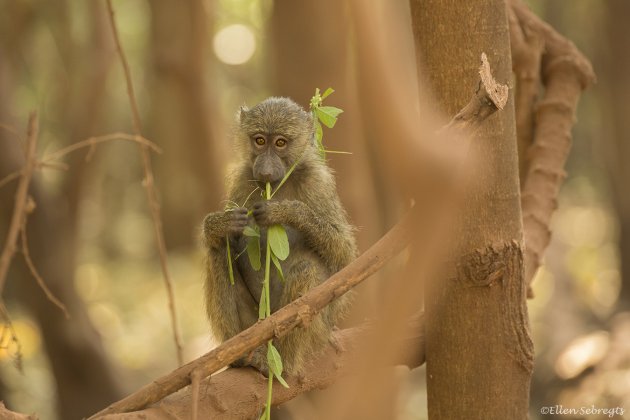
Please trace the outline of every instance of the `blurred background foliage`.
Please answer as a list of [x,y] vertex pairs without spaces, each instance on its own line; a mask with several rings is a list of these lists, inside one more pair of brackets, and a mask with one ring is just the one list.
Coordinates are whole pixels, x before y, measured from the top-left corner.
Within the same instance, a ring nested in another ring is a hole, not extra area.
[[[306,107],[315,87],[337,89],[329,102],[346,110],[326,140],[330,148],[354,153],[328,157],[337,174],[340,193],[358,230],[360,250],[364,250],[395,222],[400,209],[382,180],[378,157],[371,150],[375,140],[371,123],[378,108],[361,100],[362,83],[356,72],[351,25],[344,4],[331,0],[300,2],[288,0],[213,0],[174,2],[156,0],[114,1],[119,30],[131,67],[145,135],[165,151],[153,157],[162,208],[168,255],[187,362],[213,347],[203,309],[202,256],[197,237],[199,224],[207,212],[222,208],[224,175],[230,156],[230,128],[237,108],[272,95],[289,95]],[[21,346],[23,374],[15,366],[16,347],[5,334],[0,345],[0,397],[12,410],[37,413],[43,418],[80,418],[176,367],[167,303],[142,178],[141,161],[135,144],[112,142],[100,146],[88,163],[82,150],[67,157],[68,170],[44,169],[36,176],[32,193],[38,205],[27,226],[32,254],[43,277],[72,312],[69,322],[45,299],[17,255],[4,296]],[[630,8],[627,0],[531,0],[532,8],[579,46],[593,62],[600,83],[585,93],[580,105],[567,178],[553,223],[553,240],[534,285],[536,297],[529,304],[538,361],[532,387],[532,418],[538,418],[537,408],[546,405],[624,407],[630,412],[630,315],[624,313],[630,301],[630,196],[627,192],[630,125],[630,34],[625,27]],[[39,156],[93,135],[132,130],[124,79],[116,57],[103,1],[56,0],[0,0],[0,143],[0,178],[21,166],[20,139],[8,127],[23,133],[29,110],[39,110],[41,121]],[[401,395],[401,415],[409,419],[425,419],[424,368],[410,373],[400,369],[406,390]],[[375,279],[362,287],[359,316],[374,314],[381,284]],[[6,235],[15,185],[0,188],[0,239]],[[408,45],[391,45],[408,53],[410,67],[415,61],[410,37]],[[405,0],[391,3],[405,12]]]

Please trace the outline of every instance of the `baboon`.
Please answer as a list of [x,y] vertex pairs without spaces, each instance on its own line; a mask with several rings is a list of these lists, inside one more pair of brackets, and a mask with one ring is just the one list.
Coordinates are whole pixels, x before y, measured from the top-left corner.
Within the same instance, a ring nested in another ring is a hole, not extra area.
[[[208,214],[203,223],[204,244],[207,250],[206,297],[207,315],[216,338],[225,341],[256,322],[265,269],[255,271],[244,253],[233,262],[234,286],[229,281],[226,237],[229,237],[232,260],[245,249],[247,241],[243,233],[245,226],[257,224],[261,231],[261,244],[266,243],[266,227],[278,223],[285,227],[289,239],[290,255],[281,264],[285,279],[283,283],[272,266],[270,281],[270,300],[272,312],[296,299],[347,265],[356,255],[354,232],[338,196],[334,177],[314,142],[314,122],[311,115],[289,98],[271,97],[250,109],[242,107],[238,113],[234,139],[236,161],[227,178],[228,203],[238,203],[240,207]],[[299,374],[305,362],[329,340],[331,329],[348,309],[350,298],[344,295],[328,306],[306,327],[297,328],[274,342],[282,357],[285,371],[291,374]],[[266,348],[261,346],[247,357],[236,362],[233,366],[251,365],[267,376]],[[297,162],[295,169],[269,202],[256,190],[265,191],[265,185],[268,181],[274,191],[289,169]],[[265,261],[265,246],[261,245],[262,261]],[[255,204],[245,203],[248,199]]]

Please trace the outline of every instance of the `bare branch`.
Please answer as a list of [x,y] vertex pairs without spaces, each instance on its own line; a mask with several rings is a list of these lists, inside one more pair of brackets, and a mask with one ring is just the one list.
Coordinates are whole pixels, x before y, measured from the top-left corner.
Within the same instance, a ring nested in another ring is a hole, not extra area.
[[[265,400],[267,383],[265,378],[258,372],[253,369],[228,369],[202,381],[198,387],[204,391],[200,393],[197,408],[199,417],[214,419],[252,418],[262,410]],[[356,374],[361,367],[355,364],[364,334],[372,331],[372,324],[367,323],[357,327],[335,331],[332,337],[336,345],[330,345],[306,366],[304,375],[300,377],[286,377],[289,388],[280,387],[274,388],[273,405],[282,404],[308,391],[327,388],[344,376]],[[410,319],[405,327],[405,334],[401,337],[390,337],[390,340],[396,341],[395,346],[406,350],[394,359],[388,361],[388,365],[405,365],[412,369],[424,364],[424,320],[421,314]],[[131,414],[138,417],[171,413],[175,413],[180,418],[194,418],[195,389],[190,389],[167,398],[151,408],[128,414],[110,415],[103,417],[108,420],[122,419]]]
[[56,297],[48,287],[36,268],[31,258],[27,240],[26,227],[26,217],[21,227],[21,236],[22,252],[25,260],[30,272],[36,280],[38,284],[45,294],[49,301],[58,307],[65,315],[66,319],[70,319],[70,316],[65,305]]
[[[67,170],[68,166],[61,162],[51,162],[67,155],[72,152],[88,147],[91,153],[97,145],[101,143],[117,140],[121,140],[134,142],[142,146],[146,146],[156,153],[162,153],[162,151],[156,144],[141,136],[118,132],[104,135],[91,137],[73,144],[46,155],[36,163],[36,168],[47,168]],[[20,178],[21,170],[7,174],[0,182],[0,188],[15,179]]]
[[0,256],[0,296],[5,285],[9,267],[16,250],[16,246],[20,229],[24,222],[27,212],[28,190],[31,179],[36,166],[36,156],[38,133],[39,128],[37,114],[33,111],[30,115],[28,125],[28,133],[25,157],[25,165],[21,173],[21,177],[16,192],[13,212],[2,254]]
[[[141,152],[145,179],[144,184],[146,190],[154,228],[160,260],[161,267],[167,292],[169,310],[171,317],[172,330],[177,353],[178,365],[183,365],[183,348],[177,318],[173,288],[168,268],[165,242],[162,225],[160,205],[159,204],[155,185],[151,159],[147,146],[140,146]],[[107,5],[112,32],[116,46],[123,68],[127,88],[127,92],[132,112],[134,131],[137,136],[141,136],[141,123],[129,66],[123,49],[120,40],[115,20],[114,11],[111,0],[107,0]]]

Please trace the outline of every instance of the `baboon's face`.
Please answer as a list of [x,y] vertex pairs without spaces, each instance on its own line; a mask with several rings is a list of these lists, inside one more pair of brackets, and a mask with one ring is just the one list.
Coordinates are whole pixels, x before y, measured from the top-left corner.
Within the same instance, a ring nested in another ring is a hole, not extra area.
[[287,171],[300,156],[306,146],[311,148],[313,128],[312,117],[291,100],[286,98],[269,98],[249,110],[242,108],[240,112],[240,124],[243,140],[249,142],[249,149],[253,175],[256,180],[263,183],[269,182],[274,183],[279,182],[285,175]]
[[280,181],[284,176],[287,170],[283,158],[286,158],[289,145],[289,140],[285,135],[274,133],[257,133],[252,138],[252,149],[255,156],[253,167],[253,174],[255,179],[261,182],[267,182],[274,183]]

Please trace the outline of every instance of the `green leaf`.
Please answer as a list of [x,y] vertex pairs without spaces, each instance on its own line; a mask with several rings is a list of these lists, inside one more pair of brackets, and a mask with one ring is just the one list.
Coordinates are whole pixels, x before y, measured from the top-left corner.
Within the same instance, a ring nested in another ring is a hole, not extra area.
[[321,142],[323,138],[323,128],[319,120],[316,120],[315,125],[315,136],[317,143],[317,144],[321,144]]
[[283,273],[282,268],[279,261],[277,257],[272,253],[271,255],[271,259],[277,270],[279,276],[282,282],[285,282],[285,279]]
[[286,231],[282,225],[277,224],[269,226],[267,234],[267,239],[270,245],[272,251],[275,256],[279,259],[283,261],[288,257],[289,253],[289,244],[287,235]]
[[243,233],[245,236],[252,237],[260,237],[260,233],[255,229],[249,226],[246,226],[243,231]]
[[333,128],[337,120],[338,115],[344,111],[336,107],[328,106],[321,106],[316,109],[317,116],[320,121],[329,128]]
[[234,276],[232,263],[231,254],[231,249],[229,241],[229,237],[226,235],[227,256],[228,264],[228,268],[229,278],[231,285],[235,284],[234,280]]
[[266,318],[266,296],[265,289],[263,286],[259,305],[259,319],[261,319],[261,320]]
[[272,343],[268,343],[267,359],[270,371],[277,376],[281,375],[283,371],[283,365],[281,357],[278,351]]
[[270,370],[273,374],[284,387],[289,388],[289,387],[285,380],[281,377],[283,370],[283,365],[281,357],[278,351],[271,342],[268,346],[267,358],[268,364]]
[[335,90],[330,87],[325,90],[325,92],[321,95],[321,99],[323,100],[329,96],[331,94],[335,92]]
[[282,376],[273,374],[276,377],[283,387],[288,388],[289,388],[289,386],[286,381],[282,378]]
[[261,268],[261,259],[260,238],[258,237],[249,237],[247,245],[247,252],[249,259],[251,265],[254,270],[257,271]]

